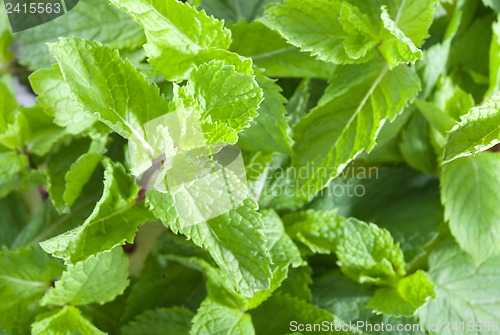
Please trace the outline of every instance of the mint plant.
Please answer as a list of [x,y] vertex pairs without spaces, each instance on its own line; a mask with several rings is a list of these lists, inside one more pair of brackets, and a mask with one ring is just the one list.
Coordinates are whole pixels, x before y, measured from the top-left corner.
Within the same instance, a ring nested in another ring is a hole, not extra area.
[[[0,334],[123,334],[258,335],[301,334],[500,334],[500,155],[500,47],[499,2],[491,0],[284,0],[249,1],[191,0],[82,0],[65,14],[33,28],[13,33],[4,6],[0,10],[0,325]],[[18,98],[21,87],[30,88],[37,100],[31,106]]]

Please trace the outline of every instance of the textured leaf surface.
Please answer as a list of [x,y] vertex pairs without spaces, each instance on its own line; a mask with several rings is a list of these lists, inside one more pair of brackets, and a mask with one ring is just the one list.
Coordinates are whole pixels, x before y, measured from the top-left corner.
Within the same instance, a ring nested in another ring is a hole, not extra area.
[[[320,324],[325,321],[329,322],[334,322],[340,325],[344,322],[329,312],[297,298],[286,295],[274,295],[251,313],[255,328],[257,334],[285,334],[291,331],[297,331],[297,328],[293,329],[295,320],[295,327],[299,324]],[[336,331],[335,330],[322,332],[324,334],[351,334],[351,332]]]
[[469,156],[488,149],[499,143],[500,143],[500,95],[496,94],[490,98],[483,104],[478,107],[473,108],[465,115],[462,118],[448,134],[445,145],[444,160],[449,161],[460,157]]
[[190,310],[180,307],[168,308],[170,309],[162,308],[148,311],[140,315],[133,321],[126,325],[122,329],[121,334],[126,335],[135,335],[139,334],[144,335],[162,335],[167,333],[169,334],[188,335],[191,328],[191,321],[194,315]]
[[271,275],[270,263],[271,259],[261,232],[262,224],[259,214],[255,210],[255,204],[251,200],[246,200],[244,205],[205,222],[186,227],[176,227],[175,229],[191,239],[194,243],[210,252],[213,258],[219,266],[231,279],[244,296],[252,296],[253,292],[268,289],[270,285]]
[[196,58],[201,50],[219,49],[228,50],[231,40],[231,35],[229,30],[223,27],[222,21],[217,20],[203,12],[198,12],[188,4],[172,0],[165,1],[157,0],[150,1],[146,0],[137,1],[133,0],[112,0],[111,2],[127,13],[144,28],[148,42],[145,46],[150,64],[168,80],[179,80],[186,79],[189,72],[197,62]]
[[102,197],[96,206],[93,212],[81,226],[41,243],[42,248],[56,257],[62,258],[71,263],[75,263],[84,260],[88,257],[126,242],[132,243],[138,226],[152,218],[142,204],[136,204],[137,196],[139,189],[132,177],[126,173],[124,168],[119,164],[109,163],[105,171],[104,189]]
[[345,2],[323,0],[319,1],[311,1],[287,0],[285,4],[274,4],[267,7],[264,17],[258,20],[276,31],[286,38],[288,42],[322,60],[340,64],[364,61],[373,57],[373,50],[378,41],[377,31],[372,26],[367,16],[363,14],[355,7]]
[[32,325],[32,335],[65,335],[69,334],[90,335],[104,335],[106,334],[95,327],[92,323],[82,316],[80,311],[76,308],[72,306],[65,306],[58,312],[53,315],[40,320],[36,322]]
[[429,281],[427,274],[420,270],[413,274],[400,280],[397,284],[396,288],[379,288],[374,294],[368,303],[368,307],[372,308],[377,313],[383,313],[393,315],[397,317],[404,316],[412,316],[418,308],[425,304],[429,298],[435,297],[433,286]]
[[0,305],[0,327],[6,330],[11,330],[26,329],[33,321],[36,315],[40,310],[38,302],[45,292],[50,286],[52,281],[60,276],[64,267],[60,262],[52,259],[44,252],[38,248],[34,248],[18,249],[10,251],[4,247],[0,252],[0,298],[3,302]]
[[416,95],[420,87],[419,79],[407,66],[399,66],[389,72],[387,65],[379,62],[372,62],[366,64],[345,66],[338,69],[332,79],[332,84],[327,90],[317,106],[298,123],[294,130],[294,135],[295,144],[292,165],[296,170],[298,192],[313,194],[322,189],[332,178],[337,176],[349,162],[355,158],[364,150],[369,151],[374,147],[378,132],[384,123],[395,118]]
[[200,8],[205,10],[209,15],[212,15],[220,19],[224,19],[226,22],[230,21],[237,22],[243,19],[249,22],[262,14],[266,5],[270,3],[277,2],[277,0],[202,0],[200,6]]
[[16,54],[19,58],[22,64],[34,70],[43,67],[48,67],[53,61],[47,49],[46,43],[57,41],[58,37],[63,36],[78,36],[87,39],[97,40],[102,43],[108,44],[113,48],[121,49],[138,47],[142,45],[145,39],[141,27],[135,23],[123,13],[109,5],[108,1],[102,0],[87,0],[78,2],[78,5],[67,14],[47,23],[16,34],[17,44]]
[[464,320],[478,326],[468,333],[480,335],[493,334],[499,334],[498,329],[486,330],[487,324],[491,325],[500,318],[500,296],[498,288],[498,281],[500,277],[500,261],[499,257],[493,257],[476,267],[472,258],[452,243],[446,243],[431,253],[429,260],[430,270],[429,274],[436,291],[436,298],[432,299],[418,311],[421,323],[427,326],[437,324],[432,330],[432,333],[446,335],[460,335],[464,334],[461,328],[455,329],[446,326],[442,318],[444,314],[449,324],[459,323]]
[[451,231],[460,246],[466,251],[470,253],[477,262],[481,262],[500,252],[500,246],[499,242],[500,236],[500,208],[497,203],[500,196],[500,158],[498,154],[486,152],[473,157],[464,157],[451,162],[443,166],[441,186],[442,190],[442,199],[445,209],[445,218],[449,223]]
[[219,304],[208,298],[201,305],[192,321],[193,325],[189,335],[253,335],[255,332],[250,315],[240,310],[232,308]]
[[64,80],[58,67],[55,66],[49,69],[43,68],[38,70],[29,77],[31,86],[37,95],[37,100],[49,115],[54,116],[54,123],[62,127],[65,127],[68,133],[73,134],[80,133],[90,128],[95,123],[96,119],[91,113],[86,112],[77,104],[72,100],[69,87]]
[[281,89],[275,82],[262,74],[257,74],[256,79],[263,91],[264,99],[257,111],[259,115],[250,123],[250,127],[244,130],[240,135],[238,145],[243,149],[252,151],[275,152],[275,151],[287,153],[291,152],[291,147],[292,141],[289,134],[290,131],[288,126],[284,104],[287,100],[280,94]]
[[286,228],[287,234],[294,239],[304,244],[314,253],[319,253],[328,254],[336,250],[338,240],[342,234],[341,233],[342,222],[336,211],[319,211],[310,210],[302,212],[298,212],[285,215],[283,218]]
[[394,243],[392,236],[388,231],[373,224],[368,224],[353,218],[345,220],[343,230],[343,235],[339,242],[337,250],[338,263],[343,273],[349,277],[361,283],[390,284],[395,282],[406,273],[405,269],[404,256],[398,244]]
[[[411,332],[412,335],[422,335],[426,334],[424,327],[419,325],[416,318],[402,317],[397,318],[389,315],[379,314],[373,313],[371,309],[367,307],[367,303],[373,295],[373,288],[368,286],[359,284],[342,275],[337,271],[332,271],[316,279],[312,285],[313,299],[314,304],[333,313],[346,322],[350,321],[355,324],[359,321],[364,322],[364,327],[357,328],[365,334],[382,335],[407,335]],[[388,331],[389,325],[392,325],[392,330]]]
[[152,150],[145,139],[144,131],[142,126],[147,122],[168,112],[167,102],[160,95],[158,87],[153,84],[149,84],[146,78],[135,69],[129,61],[123,61],[118,54],[108,46],[104,46],[99,43],[76,38],[61,38],[59,42],[49,46],[50,52],[57,60],[64,78],[70,89],[72,97],[86,110],[94,114],[97,118],[123,137],[128,138],[134,135],[144,147],[146,151],[152,153]]
[[272,77],[313,77],[329,79],[337,65],[318,60],[288,43],[280,34],[272,30],[260,22],[256,21],[249,23],[243,20],[231,26],[233,41],[229,50],[236,52],[242,56],[251,57],[255,65],[265,70],[266,75]]
[[67,270],[63,272],[61,279],[55,283],[55,287],[50,289],[41,301],[41,305],[57,305],[62,306],[66,304],[70,304],[75,306],[96,303],[102,304],[111,301],[117,296],[122,294],[129,283],[128,276],[128,258],[124,255],[121,247],[117,247],[110,251],[106,251],[102,253],[90,257],[85,260],[74,265],[68,265]]
[[215,142],[221,138],[233,143],[237,141],[236,134],[249,126],[252,119],[258,115],[257,110],[262,100],[262,91],[254,77],[249,63],[242,62],[240,66],[246,70],[240,73],[235,66],[226,64],[221,61],[214,60],[199,66],[191,73],[188,83],[180,95],[185,94],[184,99],[189,101],[189,96],[195,97],[201,113],[201,119],[202,127],[209,143]]

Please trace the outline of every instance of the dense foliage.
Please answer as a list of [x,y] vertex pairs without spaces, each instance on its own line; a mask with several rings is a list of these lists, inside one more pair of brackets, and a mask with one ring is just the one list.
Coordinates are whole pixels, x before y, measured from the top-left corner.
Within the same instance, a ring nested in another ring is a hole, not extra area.
[[[70,12],[44,24],[13,34],[3,7],[0,19],[0,294],[0,334],[121,334],[125,335],[202,334],[309,334],[314,330],[327,334],[500,334],[500,144],[500,29],[498,0],[200,0],[184,2],[173,0],[81,0]],[[35,106],[26,106],[16,98],[20,86],[30,87],[36,96]],[[244,178],[232,166],[244,161]]]

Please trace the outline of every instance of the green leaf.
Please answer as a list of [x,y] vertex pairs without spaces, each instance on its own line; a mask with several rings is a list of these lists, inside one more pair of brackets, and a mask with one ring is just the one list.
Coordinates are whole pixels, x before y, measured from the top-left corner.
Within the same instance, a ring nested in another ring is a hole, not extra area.
[[366,222],[371,222],[390,231],[395,240],[399,243],[405,255],[405,259],[409,263],[424,254],[424,248],[437,237],[438,229],[444,222],[444,210],[440,198],[439,180],[434,177],[415,171],[407,167],[391,168],[367,167],[360,166],[348,168],[345,178],[336,178],[310,206],[317,210],[338,210],[338,214],[347,217],[355,217]]
[[[430,254],[429,261],[430,270],[429,275],[437,296],[418,310],[421,324],[425,325],[433,334],[452,335],[460,335],[464,334],[462,327],[453,328],[446,325],[461,324],[464,320],[466,329],[470,325],[474,328],[466,333],[475,334],[498,334],[494,324],[500,319],[500,296],[498,288],[498,281],[500,277],[500,257],[492,257],[477,267],[473,259],[467,254],[459,249],[455,244],[448,241],[435,250]],[[443,322],[443,315],[446,315],[447,322]],[[487,326],[493,327],[488,331]]]
[[483,0],[483,3],[487,6],[493,8],[497,13],[500,12],[500,2],[497,0]]
[[246,310],[248,304],[246,300],[236,292],[234,285],[230,280],[228,276],[226,276],[224,272],[203,259],[195,257],[189,257],[173,255],[166,255],[165,259],[173,260],[187,267],[195,269],[202,272],[207,277],[207,289],[208,295],[215,303],[241,310]]
[[296,267],[300,266],[303,262],[300,252],[297,247],[286,233],[282,222],[278,214],[272,210],[261,210],[263,225],[263,234],[266,241],[266,247],[270,252],[272,260],[271,270],[273,274],[272,276],[271,287],[269,290],[257,292],[250,301],[250,305],[249,309],[253,308],[257,306],[271,295],[273,291],[279,288],[284,280],[287,278],[290,266]]
[[268,6],[263,17],[258,20],[281,34],[291,44],[296,46],[321,60],[338,64],[364,62],[372,58],[374,54],[374,49],[378,42],[377,32],[371,24],[367,16],[361,12],[355,7],[346,2],[332,1],[311,1],[287,0],[284,5],[280,4],[273,4]]
[[10,251],[4,247],[0,252],[0,298],[3,302],[0,305],[0,327],[6,330],[16,330],[27,329],[30,324],[34,321],[35,316],[40,310],[38,302],[45,292],[51,285],[51,281],[59,277],[64,269],[61,263],[51,258],[42,250],[38,248],[34,248],[18,249]]
[[29,164],[28,159],[26,155],[22,155],[15,151],[7,151],[5,152],[0,152],[0,178],[7,179],[19,172],[28,168]]
[[373,294],[373,288],[358,284],[344,276],[338,271],[332,271],[316,279],[312,286],[314,296],[313,300],[314,304],[335,314],[342,319],[354,325],[359,325],[356,330],[363,331],[363,334],[386,335],[406,335],[411,333],[413,335],[425,335],[426,333],[423,326],[419,324],[416,318],[402,317],[397,318],[389,315],[374,313],[366,306]]
[[190,335],[240,335],[246,334],[250,335],[255,334],[255,331],[252,322],[251,316],[243,311],[225,306],[218,303],[207,297],[201,305],[192,321],[193,325],[190,332]]
[[426,39],[429,37],[429,28],[433,22],[434,18],[435,7],[438,2],[437,0],[410,1],[406,0],[396,0],[388,2],[387,10],[389,15],[395,18],[395,22],[401,31],[413,42],[416,47],[421,47]]
[[368,306],[375,312],[393,315],[397,317],[404,316],[412,316],[418,308],[424,305],[429,298],[435,297],[433,285],[429,282],[428,275],[419,269],[418,271],[400,280],[395,288],[380,288],[376,290],[373,296],[368,303]]
[[[172,307],[178,305],[184,305],[192,310],[196,310],[201,302],[206,297],[205,280],[201,272],[184,266],[177,261],[168,259],[154,251],[148,257],[145,262],[139,277],[133,285],[126,302],[126,310],[123,319],[128,320],[150,309],[162,307]],[[175,290],[171,289],[175,286]]]
[[85,111],[71,99],[70,89],[64,80],[62,74],[56,65],[49,69],[45,68],[40,69],[29,76],[30,83],[34,91],[37,95],[37,101],[45,110],[48,114],[54,117],[54,123],[65,128],[68,133],[73,134],[77,134],[85,131],[94,125],[96,118],[91,114]]
[[500,94],[496,94],[490,98],[483,104],[477,107],[472,108],[467,114],[462,117],[460,122],[456,124],[448,134],[446,141],[444,155],[444,161],[448,162],[457,158],[467,156],[474,155],[479,152],[487,150],[500,142]]
[[404,256],[398,244],[395,243],[389,231],[374,224],[368,224],[354,218],[350,218],[344,221],[343,228],[343,236],[339,239],[339,243],[336,252],[338,260],[338,264],[345,275],[360,283],[385,284],[390,285],[396,283],[400,278],[406,274]]
[[210,17],[204,12],[197,12],[191,5],[174,0],[163,1],[157,0],[150,1],[146,0],[111,0],[112,3],[127,13],[144,28],[148,42],[145,47],[149,63],[169,81],[186,79],[190,70],[198,63],[197,58],[200,51],[210,51],[219,49],[227,50],[231,42],[231,35],[229,30],[223,27],[223,22]]
[[126,242],[132,243],[138,227],[152,218],[142,203],[136,204],[137,196],[139,189],[134,180],[119,163],[106,163],[103,195],[97,204],[93,212],[81,226],[41,243],[42,248],[56,257],[62,258],[67,262],[74,264],[100,252],[111,249]]
[[[291,331],[297,331],[300,324],[305,329],[299,329],[306,334],[313,334],[312,328],[305,330],[306,324],[317,324],[321,325],[325,322],[329,328],[330,323],[334,323],[339,327],[344,322],[329,312],[297,298],[291,297],[287,295],[274,295],[251,313],[255,328],[256,333],[265,335],[278,334],[285,334]],[[328,328],[326,329],[320,329],[322,334],[352,334],[351,332],[345,331],[336,331],[333,329]]]
[[49,50],[57,60],[64,78],[69,87],[72,96],[85,110],[92,111],[97,118],[123,137],[128,138],[132,136],[136,138],[146,152],[152,155],[153,151],[145,138],[143,126],[147,122],[168,112],[168,104],[162,97],[157,86],[149,83],[145,77],[137,71],[129,61],[123,61],[116,51],[97,42],[89,41],[78,38],[61,38],[59,43],[49,44]]
[[[89,150],[91,144],[89,138],[79,138],[67,143],[62,143],[56,151],[49,154],[46,160],[47,167],[48,185],[47,190],[54,207],[61,213],[68,213],[70,209],[68,205],[62,198],[66,188],[67,182],[65,177],[74,163],[84,154]],[[84,184],[89,180],[84,176],[78,176],[78,178],[83,178],[77,182]],[[76,181],[70,181],[70,183],[74,183]]]
[[107,334],[98,329],[90,322],[82,316],[80,311],[76,307],[70,306],[64,306],[63,308],[53,315],[47,317],[39,320],[32,325],[32,335],[65,335],[69,334],[90,335],[103,335]]
[[[255,210],[256,204],[248,198],[244,204],[208,221],[185,227],[174,224],[169,227],[175,232],[180,232],[189,238],[197,245],[207,250],[219,266],[231,279],[243,296],[251,297],[255,291],[269,289],[271,280],[271,258],[265,245],[262,233],[262,222],[260,216]],[[196,200],[203,201],[201,198]]]
[[100,253],[74,265],[68,265],[67,269],[63,273],[61,279],[56,282],[54,287],[47,292],[40,302],[42,306],[49,305],[57,305],[62,306],[66,304],[70,304],[75,306],[93,303],[103,304],[113,300],[117,296],[122,294],[129,283],[128,276],[128,258],[125,256],[121,247],[117,247],[112,250]]
[[148,311],[140,315],[122,328],[121,335],[135,335],[139,334],[144,335],[163,335],[167,333],[169,334],[188,335],[191,327],[191,321],[194,315],[190,310],[181,307],[168,308],[170,309],[162,308]]
[[[498,92],[500,88],[500,63],[499,59],[500,53],[500,21],[496,20],[493,24],[492,28],[493,32],[492,40],[490,45],[489,70],[489,88],[485,95],[486,98]],[[498,6],[500,10],[500,2],[498,2]],[[490,1],[486,0],[484,1]]]
[[100,153],[96,152],[88,152],[79,157],[71,166],[69,170],[65,175],[66,187],[63,194],[63,199],[66,204],[71,207],[81,194],[83,188],[90,178],[92,174],[101,160],[102,157]]
[[108,45],[114,49],[127,49],[141,46],[144,42],[144,34],[140,26],[135,23],[124,14],[112,7],[104,0],[87,0],[79,2],[77,6],[66,14],[54,20],[22,32],[16,33],[16,54],[21,64],[33,70],[43,67],[48,67],[53,61],[48,52],[46,43],[56,41],[61,36],[78,36],[82,38],[95,40]]
[[264,70],[266,75],[270,77],[314,77],[327,79],[331,77],[336,65],[318,60],[306,53],[302,52],[297,48],[287,43],[283,37],[260,22],[256,21],[249,23],[242,20],[230,27],[232,32],[233,40],[230,50],[244,56],[252,58],[255,65]]
[[497,202],[500,188],[500,156],[495,153],[485,152],[473,157],[464,157],[451,162],[443,166],[441,183],[442,193],[442,199],[445,209],[445,218],[449,223],[451,232],[461,247],[470,254],[479,263],[500,252],[500,227],[498,219],[500,215],[500,209]]
[[401,135],[400,150],[408,165],[415,169],[431,175],[435,173],[437,169],[437,158],[431,143],[430,142],[430,134],[429,124],[425,118],[421,114],[413,113],[406,127],[402,131]]
[[0,200],[0,212],[2,215],[0,218],[0,248],[5,247],[11,247],[18,234],[22,230],[29,220],[29,208],[27,203],[19,194],[12,194]]
[[[298,123],[294,130],[294,136],[295,144],[292,165],[295,171],[297,192],[313,195],[326,186],[332,178],[338,176],[345,166],[362,152],[371,150],[375,145],[378,133],[385,122],[392,121],[416,95],[420,87],[419,79],[407,66],[398,66],[390,72],[386,64],[378,62],[372,62],[365,64],[339,67],[332,79],[332,83],[327,90],[317,106]],[[363,132],[358,131],[363,128]]]
[[281,89],[275,82],[262,74],[258,72],[256,79],[264,94],[264,99],[258,110],[258,116],[251,121],[250,127],[244,130],[239,136],[239,140],[238,144],[242,149],[252,151],[273,152],[277,151],[287,153],[291,152],[292,141],[289,135],[290,131],[288,126],[284,104],[287,100],[280,94]]
[[198,67],[191,73],[187,84],[179,95],[187,100],[190,95],[195,98],[201,113],[200,121],[208,143],[213,143],[225,137],[227,142],[236,143],[238,133],[249,126],[251,121],[258,115],[257,110],[262,99],[262,90],[253,76],[250,64],[242,64],[246,69],[246,73],[239,72],[234,65],[229,65],[221,61],[213,60]]
[[264,11],[264,7],[270,3],[277,2],[277,0],[221,0],[202,0],[199,8],[205,10],[207,14],[212,15],[227,22],[230,21],[237,22],[244,19],[249,22],[260,16]]
[[342,231],[340,231],[342,222],[336,211],[321,211],[307,210],[309,211],[291,213],[284,216],[283,221],[286,227],[287,234],[292,238],[302,243],[310,249],[314,253],[319,253],[328,254],[335,250]]
[[13,41],[12,31],[10,26],[8,17],[4,7],[0,8],[0,63],[3,68],[4,64],[12,59],[13,57],[12,53],[9,48]]
[[[398,27],[398,23],[391,19],[386,6],[382,6],[382,12],[381,16],[384,27],[390,34],[385,34],[387,35],[383,43],[380,45],[379,50],[388,62],[389,66],[391,69],[402,63],[414,63],[422,57],[422,51],[416,47],[412,40],[406,36],[402,30]],[[392,34],[392,38],[388,37]],[[404,7],[401,5],[400,9]],[[405,0],[403,0],[404,4]]]

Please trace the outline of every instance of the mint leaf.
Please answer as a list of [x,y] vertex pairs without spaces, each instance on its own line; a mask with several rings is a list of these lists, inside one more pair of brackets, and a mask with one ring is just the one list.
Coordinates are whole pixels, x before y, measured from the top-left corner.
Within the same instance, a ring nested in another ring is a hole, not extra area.
[[246,150],[252,151],[275,152],[275,151],[287,153],[291,152],[292,141],[289,134],[290,130],[288,126],[284,104],[286,100],[280,93],[281,89],[275,82],[258,72],[256,79],[263,91],[264,99],[257,111],[259,115],[250,123],[250,127],[246,129],[240,134],[238,143],[240,147]]
[[55,42],[61,36],[78,36],[82,38],[96,40],[102,43],[109,44],[112,48],[127,49],[138,47],[144,43],[144,35],[139,25],[136,24],[123,13],[110,6],[108,2],[104,0],[86,0],[78,2],[77,6],[66,14],[54,20],[17,34],[16,49],[16,54],[22,64],[33,70],[43,67],[48,67],[53,61],[48,52],[46,43],[51,42]]
[[335,68],[335,64],[320,61],[303,52],[291,45],[279,34],[260,22],[256,21],[249,23],[241,19],[237,24],[230,26],[233,39],[230,50],[247,57],[251,57],[255,65],[265,70],[265,75],[272,77],[314,77],[328,79],[332,74]]
[[498,241],[500,237],[498,230],[498,218],[500,214],[496,201],[500,188],[499,179],[500,158],[497,154],[486,152],[473,157],[464,157],[451,162],[443,166],[442,173],[441,195],[445,210],[445,218],[449,223],[451,232],[461,247],[471,255],[479,263],[500,252]]
[[80,310],[72,306],[65,306],[55,314],[39,320],[32,325],[32,334],[37,335],[47,334],[54,335],[79,334],[82,335],[102,335],[106,334],[95,327],[92,323],[82,316]]
[[116,247],[110,251],[106,251],[90,257],[85,260],[74,265],[68,265],[67,269],[62,275],[61,279],[55,283],[55,287],[50,289],[46,294],[41,301],[41,305],[57,305],[62,306],[66,304],[71,304],[75,306],[96,303],[102,304],[106,302],[111,301],[118,295],[122,294],[129,283],[128,276],[128,260],[121,247]]
[[267,7],[264,16],[258,20],[278,32],[287,39],[287,41],[321,60],[340,64],[364,62],[374,57],[374,49],[378,41],[377,31],[371,24],[367,16],[362,13],[355,7],[346,2],[332,1],[309,1],[287,0],[284,5],[280,4],[273,4]]
[[30,83],[35,93],[37,93],[37,101],[44,109],[48,114],[54,117],[54,123],[65,128],[68,133],[73,134],[77,134],[83,132],[93,126],[96,120],[94,116],[89,113],[84,111],[81,107],[72,100],[69,87],[63,79],[62,75],[58,67],[54,66],[50,69],[42,68],[30,75]]
[[140,315],[122,328],[121,334],[126,335],[134,335],[138,334],[147,335],[162,335],[166,332],[173,334],[184,335],[188,335],[191,327],[191,321],[194,315],[190,310],[180,307],[176,307],[172,308],[162,308],[148,311]]
[[[60,213],[69,213],[69,206],[63,199],[64,193],[66,188],[67,182],[65,177],[76,160],[78,159],[89,150],[91,144],[89,138],[82,138],[80,139],[76,139],[68,143],[62,143],[57,150],[48,155],[46,162],[47,166],[48,184],[47,190],[54,206]],[[88,177],[78,176],[78,178],[83,178],[77,182],[85,184],[90,176],[89,174]]]
[[338,244],[337,251],[338,264],[345,275],[360,283],[386,284],[390,285],[398,281],[398,279],[406,274],[403,252],[394,241],[390,233],[385,229],[372,224],[365,223],[353,218],[344,221],[343,228],[343,235]]
[[232,1],[226,0],[201,0],[200,8],[206,11],[210,15],[212,15],[227,22],[230,21],[237,22],[243,20],[250,22],[259,16],[264,12],[264,7],[270,3],[277,2],[276,0],[253,0],[249,1],[241,0]]
[[221,335],[255,334],[255,332],[250,315],[240,310],[221,305],[207,297],[201,305],[192,321],[193,325],[190,332],[190,335],[202,335],[206,334]]
[[[337,210],[339,215],[346,217],[355,217],[366,222],[371,222],[390,231],[395,241],[399,243],[405,255],[406,262],[410,263],[419,257],[425,254],[425,247],[437,238],[439,228],[444,221],[444,209],[441,203],[438,178],[423,174],[406,167],[390,168],[370,167],[349,169],[346,177],[335,179],[324,192],[309,206],[319,211]],[[414,229],[418,226],[419,230]]]
[[11,247],[16,237],[19,233],[22,230],[29,220],[29,209],[28,204],[19,194],[12,194],[0,200],[0,212],[3,214],[0,218],[0,247]]
[[[327,90],[317,106],[306,116],[300,121],[294,129],[294,137],[295,143],[292,167],[302,173],[294,173],[297,177],[298,192],[311,195],[316,193],[327,185],[330,180],[338,175],[347,164],[365,150],[369,151],[374,147],[378,132],[383,124],[388,121],[393,120],[416,95],[420,87],[419,81],[415,74],[406,66],[399,66],[389,72],[387,65],[379,62],[372,62],[365,64],[340,67],[332,79],[332,83]],[[357,130],[364,129],[363,133]],[[321,123],[321,127],[316,126]]]
[[[392,38],[387,36],[385,41],[380,47],[380,51],[387,61],[391,69],[401,63],[413,63],[422,57],[422,51],[416,47],[412,40],[405,35],[398,27],[398,23],[393,20],[389,15],[387,7],[383,5],[381,17],[384,27],[392,36]],[[403,6],[399,7],[403,9]]]
[[[155,257],[155,259],[148,258],[137,282],[132,287],[131,292],[126,301],[126,308],[123,319],[128,320],[150,309],[161,307],[172,307],[181,304],[186,306],[193,310],[197,308],[206,295],[205,280],[201,272],[188,268],[173,260],[168,260],[166,263],[164,257],[161,258]],[[174,285],[177,290],[170,290]]]
[[39,248],[30,248],[11,250],[4,248],[0,251],[0,296],[2,303],[0,306],[0,327],[6,330],[15,330],[26,329],[41,309],[38,302],[45,292],[51,285],[51,281],[59,277],[64,269],[61,263],[51,258]]
[[271,274],[271,259],[268,251],[265,246],[261,230],[262,224],[259,214],[255,211],[255,203],[247,198],[243,205],[217,217],[201,223],[185,227],[171,225],[171,229],[188,237],[197,245],[207,250],[219,266],[231,279],[243,296],[250,297],[256,291],[264,290],[270,288]]
[[462,116],[461,121],[455,125],[448,134],[446,140],[444,156],[444,161],[447,162],[460,157],[469,156],[488,149],[499,143],[500,143],[500,95],[496,94],[490,98],[483,104],[470,110],[466,115]]
[[417,319],[413,317],[396,317],[384,314],[375,314],[367,306],[368,301],[373,297],[373,288],[356,283],[344,276],[338,271],[332,271],[316,279],[312,287],[314,296],[313,301],[316,305],[333,313],[345,321],[349,321],[354,325],[359,325],[356,329],[364,334],[388,335],[392,334],[403,335],[410,333],[416,335],[422,335],[427,334],[423,326],[419,324]]
[[0,152],[0,178],[7,179],[19,172],[28,168],[29,164],[27,157],[18,153],[14,151],[8,151],[4,152]]
[[249,303],[249,309],[253,308],[257,306],[271,295],[282,283],[288,276],[290,266],[296,267],[300,266],[303,262],[299,249],[297,247],[286,233],[282,222],[277,213],[272,210],[265,210],[261,212],[263,215],[263,234],[266,240],[266,247],[270,252],[272,260],[271,271],[272,269],[272,278],[270,290],[257,292],[252,298]]
[[427,274],[420,270],[413,274],[401,279],[395,288],[380,288],[376,290],[373,296],[368,303],[368,307],[372,308],[377,313],[383,313],[398,316],[412,316],[418,308],[424,305],[429,298],[435,297],[433,286],[429,281]]
[[[341,320],[329,312],[299,299],[285,295],[274,295],[251,313],[252,319],[254,323],[256,334],[284,334],[298,330],[299,325],[305,326],[305,324],[321,324],[324,322],[328,324],[334,323],[339,326],[343,324]],[[335,329],[329,330],[329,328],[321,332],[324,334],[353,334],[348,331],[335,331]]]
[[418,311],[421,323],[427,327],[433,326],[432,333],[447,335],[458,335],[464,334],[462,327],[446,327],[442,320],[442,315],[447,315],[446,321],[452,324],[465,322],[467,328],[468,322],[478,327],[472,329],[469,333],[485,334],[498,332],[492,328],[491,332],[485,328],[491,322],[493,327],[500,314],[500,297],[497,284],[500,274],[499,270],[500,258],[493,257],[476,267],[474,260],[454,244],[448,241],[431,253],[429,260],[430,271],[429,275],[436,292],[436,298],[432,299]]
[[198,12],[188,4],[173,0],[163,1],[156,0],[150,1],[112,0],[111,2],[119,8],[126,12],[144,28],[148,42],[145,47],[149,63],[168,80],[179,80],[186,79],[190,70],[197,62],[198,53],[203,50],[209,51],[219,49],[228,50],[231,40],[230,31],[224,28],[222,22],[202,12]]
[[68,206],[72,206],[81,194],[83,188],[90,178],[92,174],[101,160],[101,154],[97,152],[88,152],[79,157],[71,166],[69,170],[65,175],[66,187],[63,194],[63,200]]
[[283,217],[283,221],[286,227],[286,231],[289,236],[305,245],[314,253],[319,253],[328,254],[335,250],[341,234],[342,221],[335,211],[320,211],[308,210],[308,211],[292,213],[288,214]]
[[401,63],[413,63],[422,57],[422,51],[418,49],[429,35],[428,31],[434,18],[434,11],[437,1],[435,0],[413,1],[400,0],[393,2],[388,2],[388,6],[382,6],[381,11],[381,17],[383,25],[386,30],[382,35],[384,40],[379,48],[380,51],[387,60],[391,67]]
[[147,153],[153,154],[153,150],[144,137],[143,125],[149,121],[168,112],[167,102],[162,98],[156,85],[149,84],[146,78],[135,69],[129,61],[123,61],[118,54],[109,47],[96,42],[89,41],[78,38],[67,38],[49,46],[50,52],[57,60],[64,78],[69,87],[72,96],[85,110],[92,111],[97,118],[126,139],[134,135]]
[[187,101],[191,95],[196,101],[201,113],[200,121],[208,143],[214,143],[223,139],[229,143],[236,143],[237,139],[236,134],[249,126],[251,120],[257,116],[257,110],[262,99],[262,92],[251,71],[250,64],[241,64],[247,73],[240,73],[234,65],[229,65],[221,61],[213,60],[194,69],[190,75],[188,83],[180,94]]
[[56,257],[62,258],[67,262],[74,264],[100,252],[111,249],[126,242],[133,242],[137,227],[151,219],[148,212],[141,204],[136,204],[137,196],[139,189],[132,177],[126,173],[124,168],[120,164],[106,163],[104,186],[103,194],[92,213],[81,226],[41,243],[42,248]]

